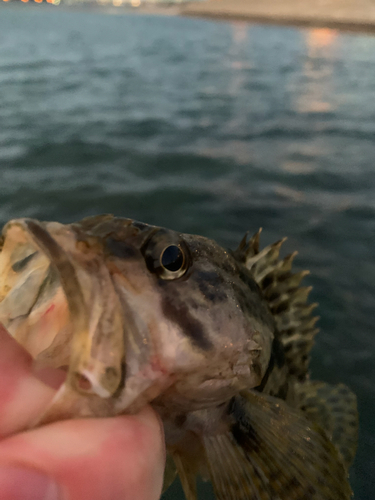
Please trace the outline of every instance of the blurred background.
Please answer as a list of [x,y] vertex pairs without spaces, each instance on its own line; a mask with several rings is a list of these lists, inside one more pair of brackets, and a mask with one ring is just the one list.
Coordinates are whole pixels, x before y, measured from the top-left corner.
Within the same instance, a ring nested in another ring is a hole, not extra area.
[[[264,245],[286,235],[285,253],[298,249],[297,267],[311,269],[312,300],[320,302],[320,331],[313,351],[312,376],[333,383],[344,382],[357,393],[360,413],[360,440],[357,458],[350,474],[356,500],[373,500],[375,488],[375,358],[375,265],[373,257],[375,222],[375,38],[366,34],[347,33],[321,26],[309,29],[246,23],[242,21],[224,22],[168,15],[175,13],[175,5],[151,6],[160,16],[131,8],[36,5],[0,1],[0,225],[17,216],[68,222],[90,215],[106,212],[213,238],[225,246],[235,248],[247,229],[254,232],[262,225]],[[176,483],[163,499],[182,499],[181,487]],[[208,486],[202,486],[205,500],[212,499]]]

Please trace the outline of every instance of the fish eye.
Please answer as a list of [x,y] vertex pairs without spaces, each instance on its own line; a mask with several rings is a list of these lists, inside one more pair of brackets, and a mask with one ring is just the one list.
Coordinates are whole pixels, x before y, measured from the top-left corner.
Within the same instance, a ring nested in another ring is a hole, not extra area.
[[170,245],[164,249],[160,257],[160,263],[162,267],[168,271],[173,272],[178,272],[183,268],[185,260],[185,256],[182,250],[179,246],[175,245]]
[[191,259],[189,250],[184,241],[170,236],[161,231],[148,240],[142,252],[145,258],[146,264],[150,272],[154,273],[160,278],[164,280],[174,280],[183,276],[189,268]]

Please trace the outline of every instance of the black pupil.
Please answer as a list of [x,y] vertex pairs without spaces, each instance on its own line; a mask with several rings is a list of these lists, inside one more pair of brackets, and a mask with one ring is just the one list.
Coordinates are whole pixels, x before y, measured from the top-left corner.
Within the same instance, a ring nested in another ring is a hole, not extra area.
[[164,268],[172,272],[180,270],[183,265],[184,261],[184,257],[182,252],[180,248],[176,245],[169,245],[164,251],[161,257],[161,263]]

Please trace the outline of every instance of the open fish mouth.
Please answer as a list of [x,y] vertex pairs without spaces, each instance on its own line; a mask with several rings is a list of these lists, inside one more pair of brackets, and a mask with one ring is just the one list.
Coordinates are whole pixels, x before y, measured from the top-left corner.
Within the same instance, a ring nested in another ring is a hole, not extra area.
[[50,271],[50,263],[47,257],[35,243],[25,229],[18,225],[8,224],[4,230],[4,234],[2,248],[0,255],[0,319],[8,329],[12,330],[12,325],[16,321],[26,320],[41,300],[45,289]]
[[[110,397],[119,386],[122,378],[120,362],[108,365],[99,359],[92,358],[92,319],[89,315],[89,307],[94,305],[94,315],[98,321],[101,310],[97,293],[93,304],[86,303],[93,297],[84,297],[74,262],[75,238],[60,225],[53,224],[47,229],[44,224],[27,218],[9,222],[3,232],[3,240],[0,255],[0,319],[12,334],[37,360],[53,358],[54,367],[70,365],[70,381],[78,391],[95,393],[103,398]],[[117,355],[113,353],[113,362],[123,355],[123,342],[117,342]],[[85,275],[86,285],[93,281],[93,275]],[[58,239],[63,240],[68,252],[59,244]],[[54,354],[60,350],[60,356]],[[81,275],[86,274],[80,269]]]

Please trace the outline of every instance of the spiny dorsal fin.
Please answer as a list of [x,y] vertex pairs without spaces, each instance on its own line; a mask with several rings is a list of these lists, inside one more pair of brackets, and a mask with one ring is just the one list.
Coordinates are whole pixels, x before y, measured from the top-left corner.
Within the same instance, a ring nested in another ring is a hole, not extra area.
[[292,264],[297,252],[291,254],[282,259],[279,258],[280,249],[286,238],[280,240],[259,251],[260,229],[249,241],[247,233],[234,253],[236,258],[244,264],[252,273],[255,280],[261,289],[276,320],[278,340],[283,344],[290,375],[294,375],[301,381],[306,379],[309,361],[309,354],[313,344],[314,338],[319,329],[314,326],[319,317],[313,317],[312,312],[317,304],[308,304],[307,302],[311,287],[300,287],[301,282],[305,276],[309,274],[309,271],[291,272]]
[[309,381],[302,384],[296,384],[295,389],[298,400],[299,407],[311,421],[317,424],[326,431],[328,436],[339,451],[347,468],[351,465],[355,455],[357,447],[358,435],[358,416],[356,398],[355,394],[351,392],[349,388],[342,384],[332,385],[316,381]]

